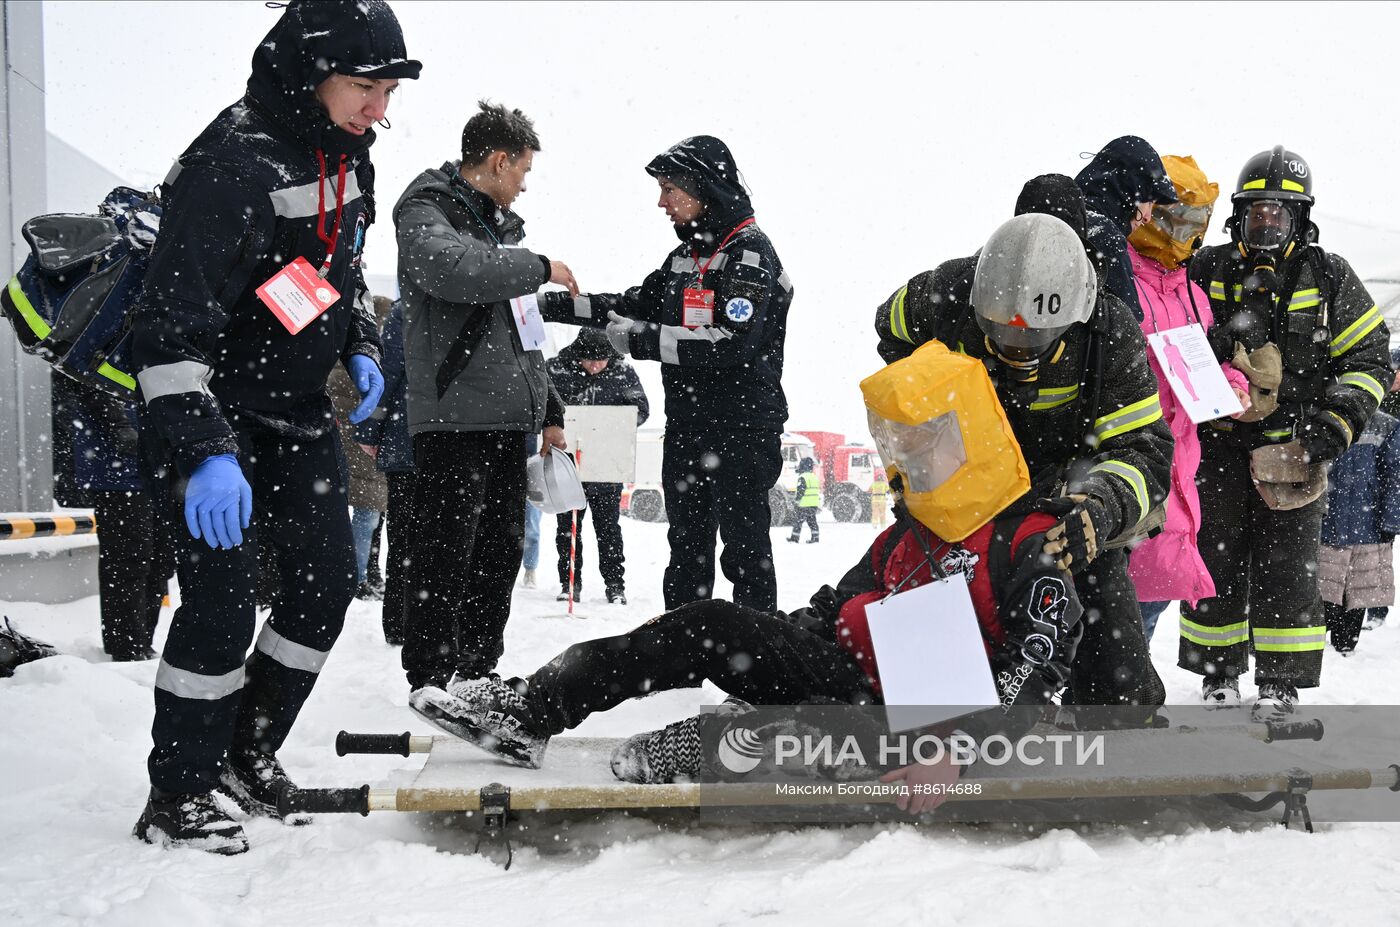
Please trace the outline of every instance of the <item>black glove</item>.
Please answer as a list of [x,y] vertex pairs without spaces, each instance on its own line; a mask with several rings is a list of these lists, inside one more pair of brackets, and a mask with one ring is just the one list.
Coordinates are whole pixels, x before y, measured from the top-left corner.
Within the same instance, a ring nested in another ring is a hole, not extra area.
[[1350,429],[1337,413],[1323,410],[1314,410],[1298,433],[1298,438],[1308,458],[1308,463],[1317,463],[1336,459],[1346,450],[1350,442]]
[[1111,528],[1105,507],[1094,497],[1082,494],[1073,494],[1061,499],[1051,500],[1039,506],[1040,510],[1059,517],[1059,521],[1045,532],[1044,554],[1050,557],[1060,569],[1075,573],[1082,571],[1097,555],[1103,543],[1108,540]]

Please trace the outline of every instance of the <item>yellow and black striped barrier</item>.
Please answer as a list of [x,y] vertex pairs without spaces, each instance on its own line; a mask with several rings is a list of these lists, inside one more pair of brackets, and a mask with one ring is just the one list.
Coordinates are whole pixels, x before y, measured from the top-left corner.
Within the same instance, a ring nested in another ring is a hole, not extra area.
[[91,515],[73,515],[21,515],[0,516],[0,541],[44,537],[81,535],[94,533],[96,526],[95,517]]

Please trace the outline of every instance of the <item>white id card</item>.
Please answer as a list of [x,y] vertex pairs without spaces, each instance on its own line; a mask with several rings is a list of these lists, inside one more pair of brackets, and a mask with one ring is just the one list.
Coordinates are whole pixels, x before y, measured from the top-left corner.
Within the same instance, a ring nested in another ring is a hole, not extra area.
[[539,308],[537,296],[533,294],[510,299],[511,314],[522,343],[523,349],[527,351],[540,350],[545,346],[547,339],[543,318]]
[[1148,341],[1173,395],[1186,411],[1192,422],[1199,423],[1241,412],[1242,406],[1226,378],[1210,347],[1205,333],[1199,324],[1195,323],[1147,335]]
[[896,733],[950,720],[999,703],[999,699],[966,580],[957,575],[947,581],[936,581],[867,605],[866,612],[890,728]]

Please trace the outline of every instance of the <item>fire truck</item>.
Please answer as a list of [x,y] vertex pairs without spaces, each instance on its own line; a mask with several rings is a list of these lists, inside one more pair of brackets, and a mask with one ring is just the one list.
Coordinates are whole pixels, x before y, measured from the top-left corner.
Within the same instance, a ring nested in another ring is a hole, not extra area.
[[803,431],[796,433],[812,441],[823,489],[823,501],[837,522],[868,521],[871,516],[870,491],[876,469],[880,467],[878,452],[868,443],[847,443],[846,434],[818,431]]

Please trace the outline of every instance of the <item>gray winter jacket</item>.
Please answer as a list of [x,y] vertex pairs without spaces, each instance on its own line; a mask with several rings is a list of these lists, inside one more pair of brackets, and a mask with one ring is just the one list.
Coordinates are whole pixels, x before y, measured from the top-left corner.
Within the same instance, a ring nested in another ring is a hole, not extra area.
[[[409,431],[414,434],[430,431],[540,431],[545,424],[562,425],[562,406],[554,409],[542,352],[524,350],[511,316],[510,299],[535,292],[550,276],[548,259],[517,246],[524,235],[521,217],[501,208],[460,178],[457,162],[421,173],[407,188],[393,210],[398,242],[398,278],[405,309],[404,336]],[[480,337],[468,355],[456,350],[456,374],[439,397],[441,367],[465,331],[480,326]]]

